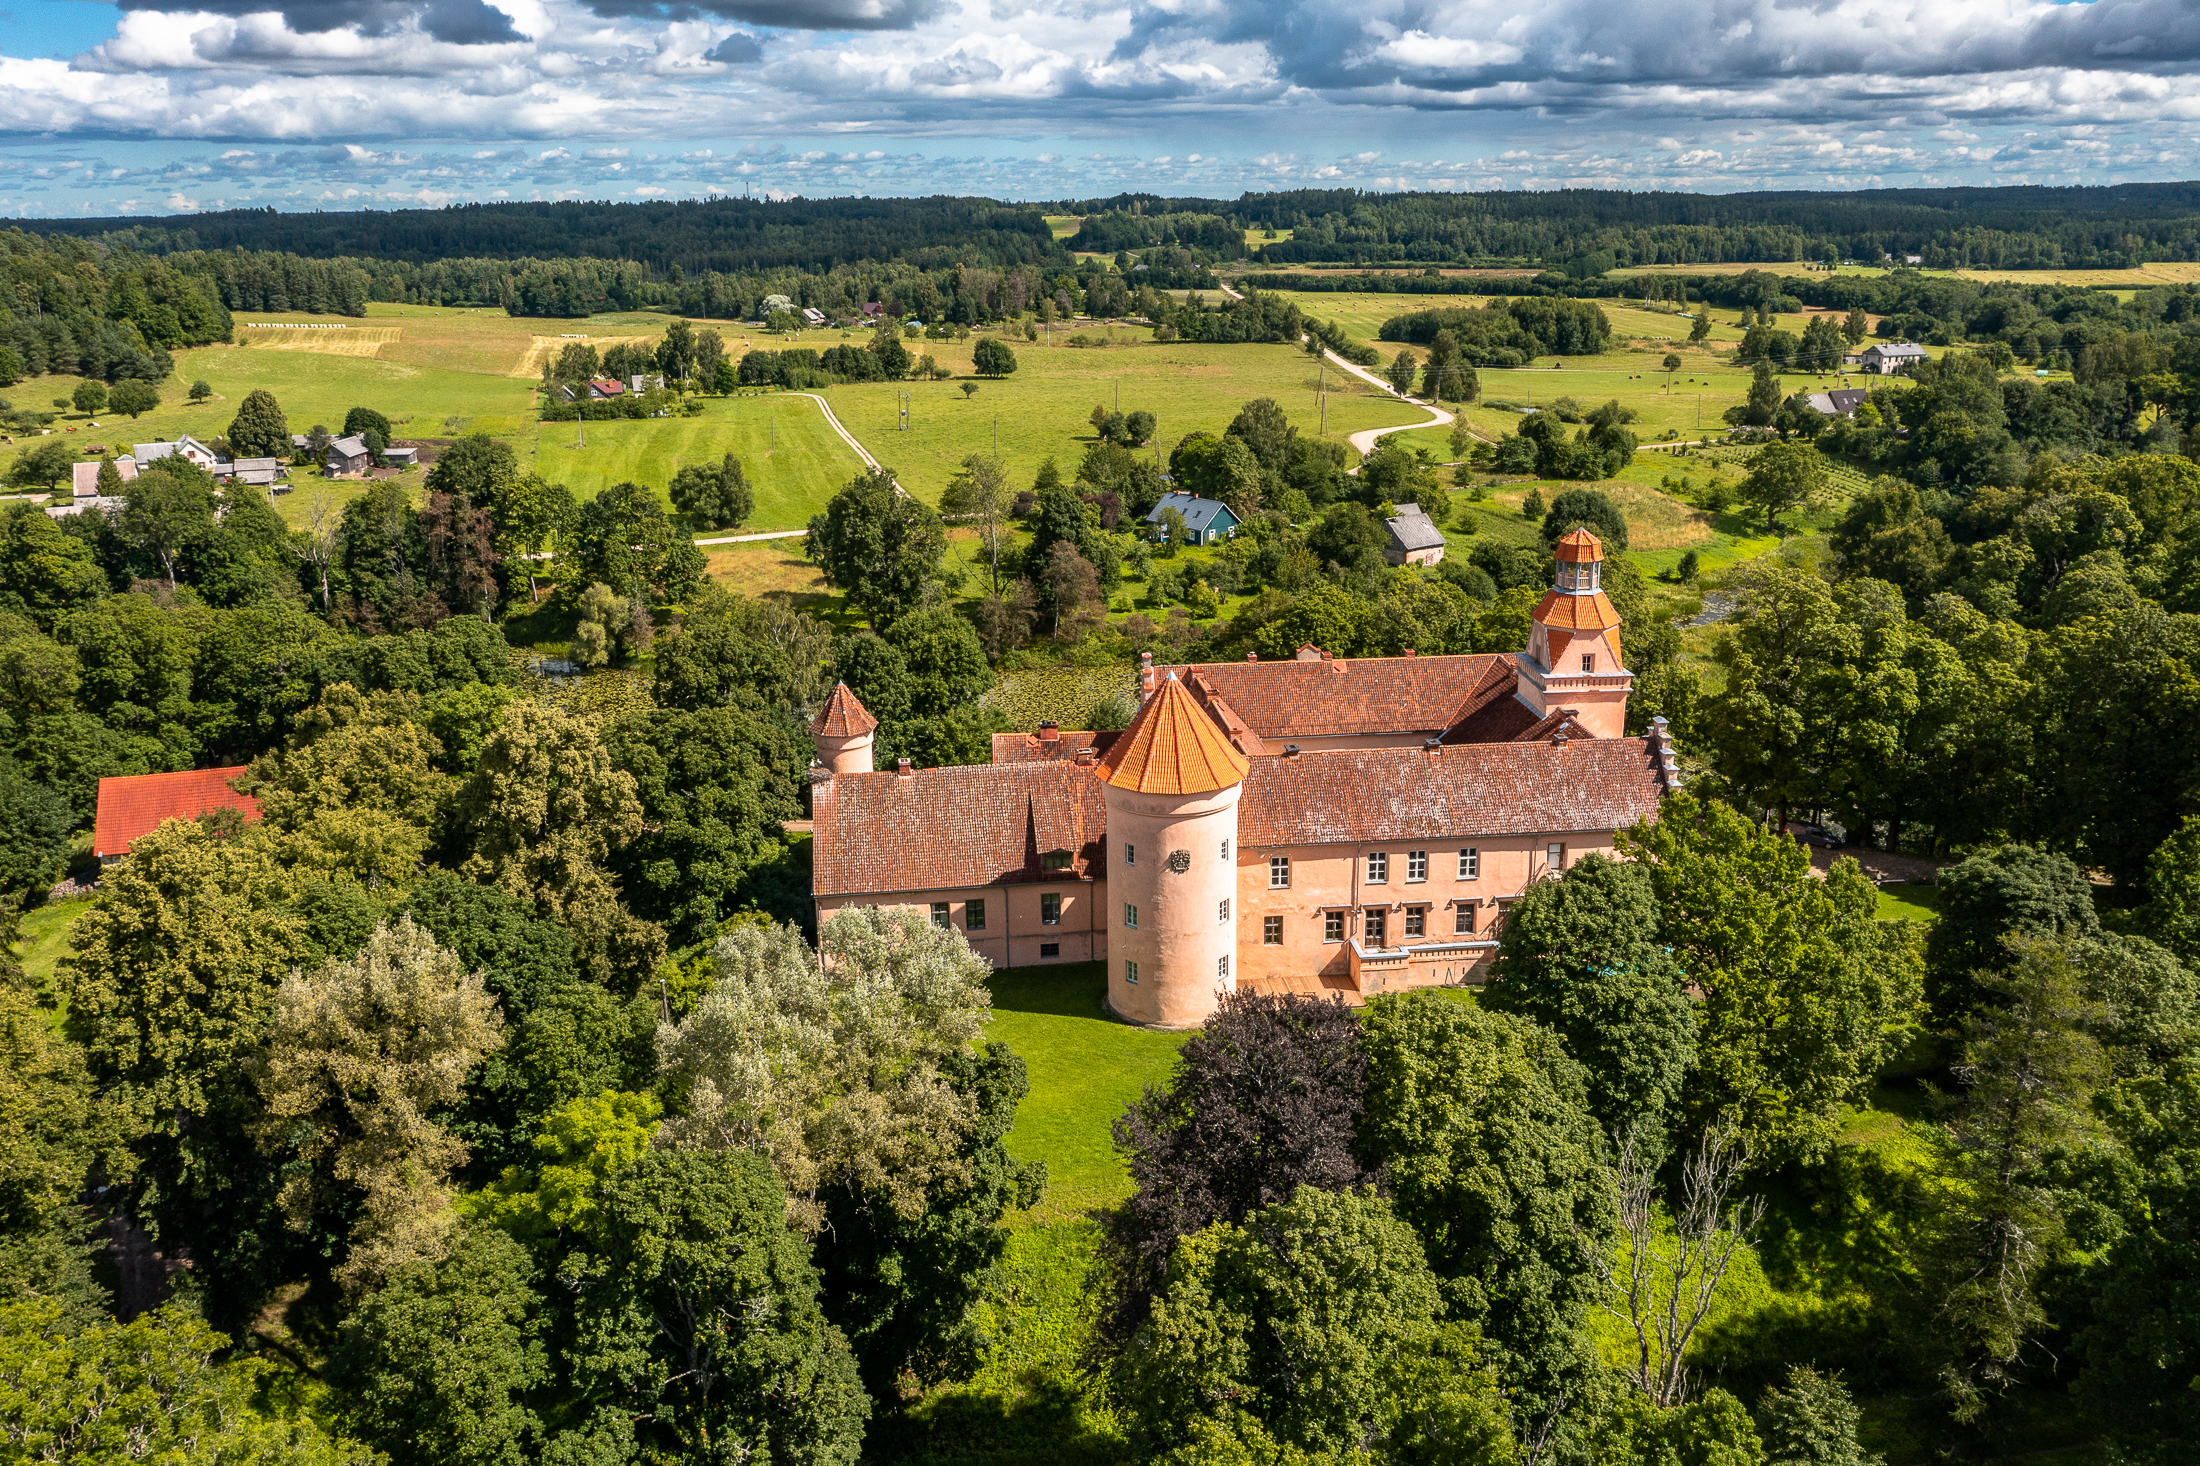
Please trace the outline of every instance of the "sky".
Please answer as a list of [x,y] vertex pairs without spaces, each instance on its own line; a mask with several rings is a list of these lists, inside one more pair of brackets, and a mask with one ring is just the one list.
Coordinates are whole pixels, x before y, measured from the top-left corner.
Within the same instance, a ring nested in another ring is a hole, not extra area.
[[363,209],[495,200],[953,193],[1023,199],[1094,197],[1131,190],[1219,197],[1290,187],[1474,190],[1583,186],[1706,191],[2177,180],[2200,177],[2200,0],[941,0],[85,0],[0,0],[0,217],[149,216],[225,208]]

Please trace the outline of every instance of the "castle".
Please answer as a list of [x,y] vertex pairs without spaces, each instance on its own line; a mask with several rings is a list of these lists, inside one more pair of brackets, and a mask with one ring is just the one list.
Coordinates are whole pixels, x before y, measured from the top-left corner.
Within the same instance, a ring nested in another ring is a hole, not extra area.
[[1123,731],[995,735],[990,765],[873,771],[874,720],[843,683],[815,719],[813,893],[820,918],[846,905],[920,906],[999,967],[1105,961],[1111,1010],[1129,1021],[1175,1027],[1201,1024],[1225,991],[1329,992],[1352,1000],[1400,988],[1467,981],[1495,949],[1505,910],[1529,887],[1591,851],[1611,851],[1615,832],[1651,814],[1678,776],[1660,719],[1646,739],[1623,736],[1632,675],[1622,663],[1618,617],[1601,587],[1602,544],[1583,529],[1558,542],[1556,584],[1535,610],[1521,654],[1343,659],[1307,645],[1291,660],[1159,667],[1142,660],[1139,711]]

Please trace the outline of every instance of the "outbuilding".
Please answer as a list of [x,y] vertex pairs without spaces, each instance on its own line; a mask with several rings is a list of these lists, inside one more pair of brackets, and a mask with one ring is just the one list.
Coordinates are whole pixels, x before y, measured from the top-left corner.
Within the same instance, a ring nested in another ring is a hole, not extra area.
[[1186,542],[1191,545],[1213,545],[1231,537],[1241,521],[1225,504],[1183,492],[1172,492],[1164,497],[1146,517],[1146,523],[1158,526],[1166,510],[1174,509],[1183,516],[1186,528]]

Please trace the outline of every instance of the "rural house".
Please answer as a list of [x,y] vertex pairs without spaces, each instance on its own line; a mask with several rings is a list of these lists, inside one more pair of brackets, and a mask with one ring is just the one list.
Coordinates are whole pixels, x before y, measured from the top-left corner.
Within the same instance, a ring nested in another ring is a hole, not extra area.
[[1139,710],[1124,731],[995,734],[990,765],[873,771],[875,721],[845,684],[835,688],[812,726],[813,895],[819,920],[845,906],[918,907],[998,966],[1104,960],[1110,1010],[1133,1023],[1197,1026],[1229,991],[1325,993],[1354,1003],[1379,992],[1479,980],[1507,911],[1529,887],[1614,844],[1615,832],[1653,815],[1679,775],[1661,719],[1645,739],[1624,736],[1632,676],[1621,660],[1618,617],[1601,587],[1602,544],[1579,529],[1559,541],[1557,584],[1534,610],[1527,647],[1515,654],[1345,659],[1306,645],[1290,660],[1140,668]]
[[351,435],[331,440],[326,455],[325,464],[328,476],[337,477],[367,472],[372,466],[372,456],[362,435]]
[[1868,389],[1845,388],[1828,391],[1797,393],[1788,400],[1798,406],[1807,406],[1828,417],[1853,418],[1857,410],[1869,399]]
[[232,782],[249,771],[243,765],[181,772],[101,778],[97,788],[93,852],[103,865],[113,863],[129,852],[133,843],[171,819],[194,819],[218,809],[233,809],[247,824],[259,821],[261,811],[254,796],[234,791]]
[[133,455],[136,467],[141,470],[159,459],[171,456],[180,456],[209,472],[215,471],[219,458],[212,448],[187,435],[182,435],[176,440],[168,442],[141,443],[134,446]]
[[1397,515],[1384,521],[1390,538],[1384,555],[1391,565],[1435,565],[1443,559],[1447,542],[1440,530],[1417,503],[1399,504]]
[[1164,510],[1176,509],[1185,520],[1188,543],[1192,545],[1212,545],[1230,537],[1241,521],[1225,504],[1183,492],[1173,492],[1164,496],[1146,518],[1148,524],[1159,525]]
[[[72,497],[79,501],[96,497],[98,493],[98,478],[102,462],[94,460],[72,464]],[[121,479],[125,482],[135,480],[139,464],[132,458],[116,459],[116,468]]]
[[1857,363],[1863,370],[1890,375],[1900,368],[1915,365],[1929,359],[1929,354],[1924,347],[1913,343],[1900,342],[1872,346],[1859,353]]

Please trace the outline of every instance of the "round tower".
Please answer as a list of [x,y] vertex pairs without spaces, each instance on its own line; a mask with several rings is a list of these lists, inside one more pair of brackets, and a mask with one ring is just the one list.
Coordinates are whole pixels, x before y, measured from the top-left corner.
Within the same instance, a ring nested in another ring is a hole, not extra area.
[[1215,1011],[1222,993],[1234,991],[1238,971],[1236,894],[1238,805],[1249,761],[1172,673],[1163,680],[1095,769],[1105,785],[1108,849],[1109,1004],[1114,1013],[1128,1021],[1170,1027],[1196,1027]]
[[811,726],[816,759],[835,777],[846,774],[873,772],[873,746],[877,721],[843,682],[836,684]]
[[1532,614],[1528,644],[1516,660],[1517,694],[1542,717],[1560,709],[1571,710],[1582,727],[1597,738],[1623,738],[1632,676],[1622,663],[1619,632],[1622,622],[1600,585],[1604,553],[1600,539],[1580,527],[1562,537],[1556,547],[1556,583]]

